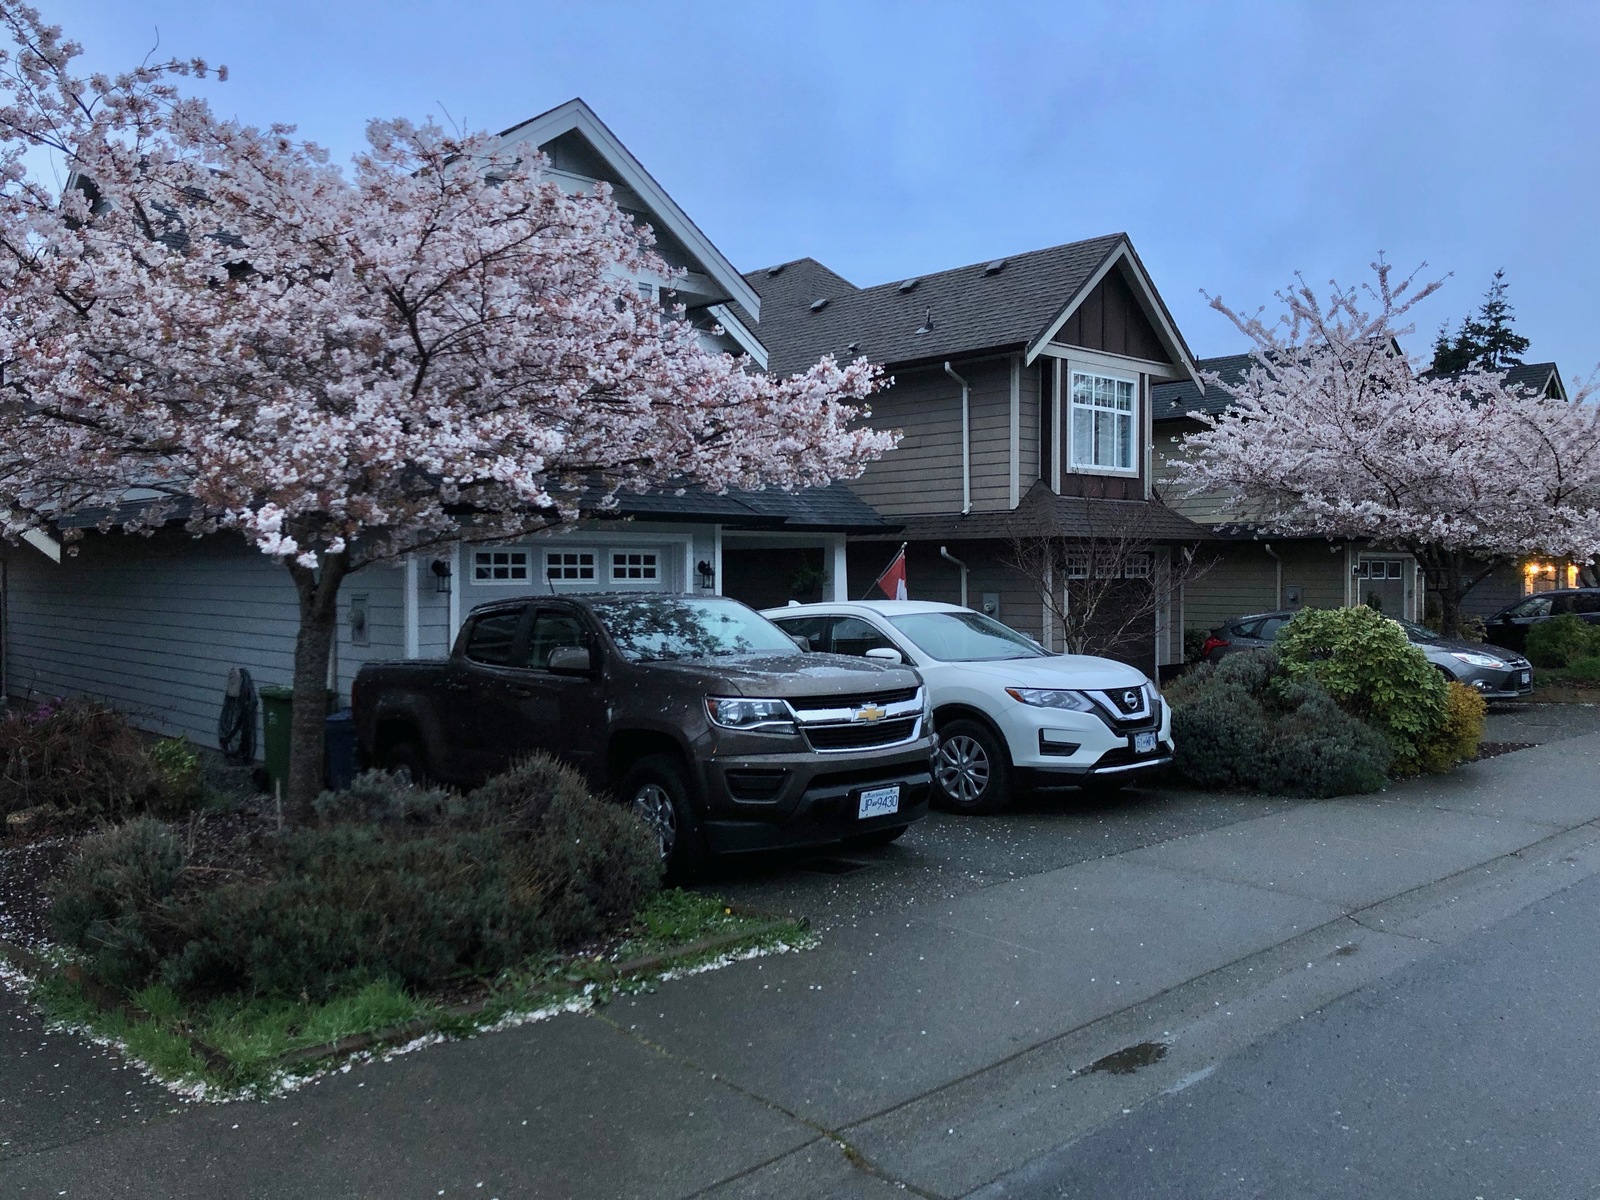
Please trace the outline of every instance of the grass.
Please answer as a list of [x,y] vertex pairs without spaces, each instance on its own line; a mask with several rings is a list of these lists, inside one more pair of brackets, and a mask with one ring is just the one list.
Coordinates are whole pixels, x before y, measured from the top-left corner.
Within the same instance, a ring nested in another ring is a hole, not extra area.
[[[621,939],[601,952],[539,959],[489,982],[480,1007],[466,1014],[438,999],[414,995],[381,980],[322,1002],[235,997],[192,1003],[164,984],[152,985],[132,995],[130,1011],[103,1010],[78,985],[60,974],[36,982],[32,996],[52,1023],[73,1027],[116,1043],[160,1080],[175,1085],[204,1084],[225,1094],[269,1092],[287,1073],[314,1069],[318,1055],[287,1068],[284,1057],[329,1048],[353,1035],[376,1034],[404,1027],[409,1038],[431,1033],[462,1038],[515,1016],[571,1002],[602,1003],[614,995],[650,988],[666,973],[697,968],[742,952],[803,944],[807,936],[800,922],[770,920],[738,913],[718,898],[679,890],[660,891],[638,912]],[[623,976],[617,966],[650,958],[648,969]],[[703,945],[711,937],[719,940],[715,948]]]

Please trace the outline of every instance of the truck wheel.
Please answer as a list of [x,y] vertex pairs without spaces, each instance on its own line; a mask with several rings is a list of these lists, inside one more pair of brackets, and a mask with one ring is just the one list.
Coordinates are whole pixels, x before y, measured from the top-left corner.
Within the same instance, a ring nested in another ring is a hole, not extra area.
[[679,883],[695,878],[704,871],[709,856],[691,797],[691,792],[678,761],[667,755],[652,755],[640,759],[628,772],[620,789],[622,798],[645,824],[657,842],[668,882]]
[[939,747],[933,759],[934,798],[940,807],[956,812],[971,814],[992,814],[1001,811],[1009,801],[1009,762],[1005,747],[985,725],[971,719],[955,719],[939,727]]
[[420,746],[413,742],[406,741],[397,743],[390,747],[383,756],[383,768],[405,785],[418,788],[430,786],[431,777],[427,767],[426,755]]

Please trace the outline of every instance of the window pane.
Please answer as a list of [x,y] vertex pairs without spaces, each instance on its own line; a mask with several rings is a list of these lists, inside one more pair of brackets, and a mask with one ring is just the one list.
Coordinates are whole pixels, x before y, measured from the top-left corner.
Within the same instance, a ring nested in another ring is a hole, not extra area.
[[1111,414],[1097,410],[1094,415],[1095,425],[1094,464],[1098,466],[1116,466],[1116,438],[1115,419]]
[[1127,381],[1117,381],[1117,407],[1123,411],[1131,412],[1133,408],[1133,402],[1134,388],[1133,384]]
[[1072,439],[1072,462],[1076,465],[1093,465],[1092,424],[1093,416],[1092,409],[1074,405],[1073,412]]
[[546,669],[550,653],[558,647],[582,647],[587,643],[577,617],[569,613],[542,611],[535,618],[531,630],[525,665],[537,669]]
[[894,648],[892,643],[870,624],[858,618],[839,618],[833,627],[833,653],[861,656],[869,649],[880,648]]
[[476,620],[469,635],[466,651],[467,657],[478,662],[493,665],[505,665],[509,660],[517,628],[521,618],[521,609],[508,612],[492,613]]
[[1118,453],[1115,465],[1123,469],[1130,469],[1132,465],[1133,442],[1134,440],[1132,418],[1131,414],[1118,414],[1115,418],[1118,430]]

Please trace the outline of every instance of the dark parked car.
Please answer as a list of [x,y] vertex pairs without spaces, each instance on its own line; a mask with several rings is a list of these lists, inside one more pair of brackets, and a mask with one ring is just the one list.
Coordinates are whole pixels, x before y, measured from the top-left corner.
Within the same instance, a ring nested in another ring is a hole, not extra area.
[[1600,587],[1546,591],[1529,596],[1501,610],[1486,622],[1486,639],[1495,645],[1517,650],[1525,650],[1527,631],[1532,625],[1566,614],[1573,614],[1590,624],[1600,624]]
[[365,762],[461,785],[473,785],[531,751],[547,750],[581,770],[595,787],[618,794],[650,824],[673,874],[691,875],[708,855],[837,842],[887,844],[927,812],[934,741],[926,691],[914,669],[876,660],[807,654],[771,622],[736,601],[716,597],[607,594],[524,598],[481,605],[468,616],[448,660],[367,665],[353,687],[354,718]]
[[[1519,655],[1497,646],[1446,638],[1423,626],[1393,618],[1410,640],[1436,668],[1450,678],[1477,689],[1486,699],[1513,699],[1530,694],[1533,689],[1530,663]],[[1269,648],[1298,610],[1284,610],[1231,619],[1213,633],[1202,646],[1202,660],[1214,662],[1232,651]]]

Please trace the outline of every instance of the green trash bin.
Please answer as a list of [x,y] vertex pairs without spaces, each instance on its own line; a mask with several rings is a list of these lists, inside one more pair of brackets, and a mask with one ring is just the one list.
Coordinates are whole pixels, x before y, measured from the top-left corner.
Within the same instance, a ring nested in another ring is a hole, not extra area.
[[269,790],[287,789],[290,757],[292,704],[294,692],[291,687],[279,685],[266,685],[258,689],[262,712],[263,734],[263,757]]

